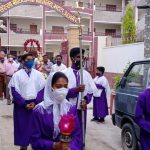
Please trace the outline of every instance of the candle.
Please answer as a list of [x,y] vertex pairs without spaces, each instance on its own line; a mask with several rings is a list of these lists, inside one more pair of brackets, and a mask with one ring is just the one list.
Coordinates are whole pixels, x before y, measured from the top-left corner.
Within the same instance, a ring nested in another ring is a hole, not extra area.
[[74,115],[63,115],[63,117],[62,115],[59,123],[59,127],[61,135],[61,136],[60,140],[64,142],[70,142],[71,140],[71,135],[74,130],[75,126],[75,119]]

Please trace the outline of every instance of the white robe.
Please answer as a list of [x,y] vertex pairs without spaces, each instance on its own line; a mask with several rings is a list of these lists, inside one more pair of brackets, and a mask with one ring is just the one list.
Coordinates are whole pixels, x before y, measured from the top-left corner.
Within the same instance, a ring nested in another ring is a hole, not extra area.
[[59,66],[56,64],[52,65],[51,72],[51,73],[54,72],[58,72],[63,70],[67,68],[66,67],[65,65],[61,63],[61,65]]
[[[110,98],[110,94],[111,92],[108,80],[107,79],[105,76],[100,77],[96,76],[94,79],[95,84],[99,84],[103,86],[105,89],[106,94],[107,96],[107,100],[111,99]],[[102,92],[102,89],[97,90],[99,91],[98,94],[99,96],[97,97],[100,97]],[[108,106],[110,102],[108,100]]]
[[[83,83],[85,86],[85,91],[83,93],[84,97],[85,96],[88,94],[92,94],[96,96],[95,94],[97,94],[97,90],[98,90],[96,87],[94,82],[90,74],[85,70],[83,70]],[[61,72],[65,73],[68,78],[69,81],[68,86],[69,89],[77,87],[76,84],[76,78],[72,68],[70,67],[66,69]],[[76,105],[77,101],[77,98],[70,98],[69,101],[74,105]],[[78,100],[77,108],[80,109],[81,95],[81,93],[79,93]],[[80,75],[80,71],[79,69],[79,73]]]
[[10,81],[8,86],[10,89],[10,94],[12,99],[11,87],[14,87],[17,92],[26,100],[36,99],[37,93],[44,88],[46,80],[45,82],[45,80],[42,74],[38,71],[34,69],[31,70],[30,76],[29,77],[27,73],[26,73],[24,69],[20,69],[22,70],[17,71],[13,76]]

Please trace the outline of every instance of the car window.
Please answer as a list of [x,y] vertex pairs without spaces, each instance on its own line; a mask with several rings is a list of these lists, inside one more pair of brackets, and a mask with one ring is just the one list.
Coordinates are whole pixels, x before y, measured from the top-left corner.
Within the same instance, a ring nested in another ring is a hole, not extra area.
[[148,71],[150,68],[150,64],[139,64],[137,65],[136,65],[132,68],[127,76],[127,79],[126,86],[130,87],[143,88],[146,86],[147,80]]

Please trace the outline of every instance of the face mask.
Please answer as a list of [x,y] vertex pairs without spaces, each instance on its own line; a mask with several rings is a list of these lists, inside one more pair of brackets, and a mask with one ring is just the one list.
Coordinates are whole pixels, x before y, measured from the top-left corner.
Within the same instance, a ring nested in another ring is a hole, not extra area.
[[34,61],[27,61],[23,64],[29,69],[31,69],[33,67]]
[[57,61],[57,64],[58,66],[61,65],[61,61]]
[[68,89],[66,88],[60,88],[58,89],[53,89],[52,93],[53,97],[55,100],[57,104],[61,104],[64,100],[64,98],[65,100],[68,92]]
[[100,76],[100,73],[96,73],[97,76]]
[[11,62],[13,61],[13,58],[8,58],[8,61]]
[[75,61],[75,64],[77,68],[80,68],[80,61]]

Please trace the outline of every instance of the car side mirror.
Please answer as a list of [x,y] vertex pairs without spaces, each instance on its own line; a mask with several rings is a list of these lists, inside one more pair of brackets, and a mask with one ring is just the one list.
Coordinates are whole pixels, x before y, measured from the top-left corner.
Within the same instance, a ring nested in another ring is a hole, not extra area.
[[120,83],[121,88],[124,88],[126,83],[127,79],[126,77],[123,77]]

